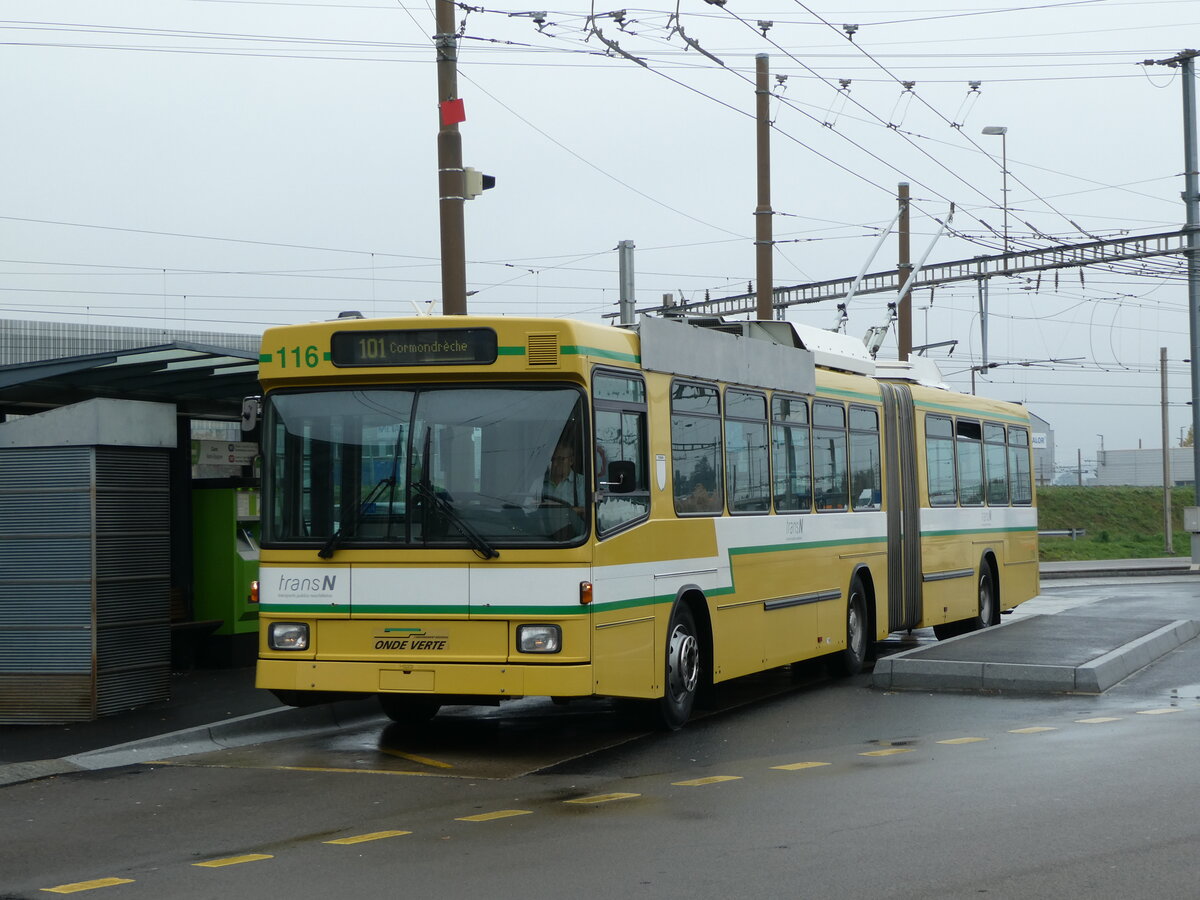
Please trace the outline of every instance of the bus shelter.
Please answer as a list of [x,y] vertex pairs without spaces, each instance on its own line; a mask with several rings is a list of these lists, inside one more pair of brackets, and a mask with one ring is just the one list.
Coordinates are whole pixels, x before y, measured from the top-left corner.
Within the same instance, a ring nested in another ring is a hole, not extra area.
[[[237,629],[233,597],[225,610],[205,603],[197,593],[197,572],[203,573],[201,594],[225,586],[210,580],[220,567],[196,558],[207,550],[203,535],[210,532],[236,552],[239,539],[251,544],[253,467],[236,465],[237,477],[204,484],[234,498],[224,522],[221,502],[202,502],[205,527],[197,535],[193,497],[197,495],[193,421],[238,423],[244,397],[258,393],[256,350],[179,342],[0,366],[0,723],[51,723],[87,720],[166,698],[171,670],[193,664],[210,633]],[[238,447],[237,463],[250,462],[244,448]],[[244,560],[256,547],[240,546]]]

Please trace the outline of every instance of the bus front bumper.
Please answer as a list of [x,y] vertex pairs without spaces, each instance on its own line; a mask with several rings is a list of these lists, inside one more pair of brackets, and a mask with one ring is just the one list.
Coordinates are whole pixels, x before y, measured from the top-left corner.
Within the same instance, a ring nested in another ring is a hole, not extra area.
[[592,665],[420,663],[382,665],[370,662],[323,661],[259,658],[255,683],[258,688],[276,690],[313,690],[377,694],[387,692],[499,697],[548,696],[591,696],[594,692]]

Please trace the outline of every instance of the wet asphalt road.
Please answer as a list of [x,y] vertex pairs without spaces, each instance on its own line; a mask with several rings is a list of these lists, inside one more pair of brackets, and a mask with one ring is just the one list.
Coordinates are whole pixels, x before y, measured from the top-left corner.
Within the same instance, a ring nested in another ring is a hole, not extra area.
[[[498,711],[456,710],[422,735],[399,734],[379,720],[318,741],[302,739],[0,787],[0,897],[35,897],[52,888],[108,898],[310,897],[427,895],[513,897],[965,897],[1193,897],[1200,882],[1200,816],[1200,641],[1192,641],[1098,697],[885,692],[870,688],[868,676],[832,683],[815,671],[769,673],[722,691],[723,708],[675,734],[642,734],[611,704],[596,702],[559,708],[538,700]],[[1200,618],[1194,578],[1053,584],[1019,616],[1105,598],[1128,612],[1152,605]]]

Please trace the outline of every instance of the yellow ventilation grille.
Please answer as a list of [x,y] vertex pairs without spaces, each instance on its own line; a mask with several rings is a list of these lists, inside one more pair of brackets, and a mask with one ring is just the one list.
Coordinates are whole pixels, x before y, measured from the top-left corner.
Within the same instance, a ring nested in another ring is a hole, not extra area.
[[531,366],[556,366],[559,362],[559,354],[558,335],[554,333],[536,333],[527,335],[527,363]]

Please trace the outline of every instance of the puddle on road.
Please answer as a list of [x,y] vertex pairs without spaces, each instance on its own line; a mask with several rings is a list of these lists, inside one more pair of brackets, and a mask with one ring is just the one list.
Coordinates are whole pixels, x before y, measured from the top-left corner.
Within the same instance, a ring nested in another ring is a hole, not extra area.
[[429,723],[417,729],[392,723],[382,717],[333,733],[298,737],[174,758],[174,765],[338,771],[402,775],[423,775],[479,779],[505,779],[519,777],[567,760],[624,743],[645,733],[627,726],[610,701],[583,701],[566,709],[540,698],[507,703],[502,710],[489,707],[447,707]]
[[[481,779],[512,779],[540,771],[632,741],[647,734],[646,721],[617,700],[584,698],[562,706],[545,697],[509,701],[500,706],[445,706],[433,720],[419,728],[392,723],[382,716],[335,731],[171,758],[171,765],[327,771]],[[694,721],[773,697],[820,686],[826,678],[822,665],[815,663],[794,666],[795,671],[779,669],[727,683],[718,687],[716,709],[695,712]]]

